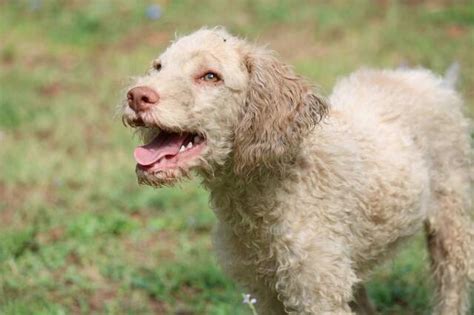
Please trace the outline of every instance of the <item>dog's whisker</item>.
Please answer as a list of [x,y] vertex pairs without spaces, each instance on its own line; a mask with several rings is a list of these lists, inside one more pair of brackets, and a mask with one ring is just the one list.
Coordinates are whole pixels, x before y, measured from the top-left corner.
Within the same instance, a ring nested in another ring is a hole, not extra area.
[[127,128],[129,126],[127,121],[126,117],[122,115],[121,119],[123,126]]

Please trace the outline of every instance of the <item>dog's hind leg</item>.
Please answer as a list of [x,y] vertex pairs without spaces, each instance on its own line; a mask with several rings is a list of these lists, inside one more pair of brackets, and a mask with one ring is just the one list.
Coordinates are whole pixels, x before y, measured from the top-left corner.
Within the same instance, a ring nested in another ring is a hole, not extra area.
[[425,223],[428,247],[431,258],[433,275],[437,291],[434,309],[434,314],[441,315],[462,315],[467,314],[469,307],[469,277],[472,281],[473,273],[474,233],[472,220],[466,210],[470,204],[463,195],[447,188],[434,191],[435,210]]
[[350,304],[352,311],[359,315],[373,315],[377,314],[376,310],[371,300],[367,293],[365,286],[362,283],[357,285],[355,289],[354,296],[354,300]]

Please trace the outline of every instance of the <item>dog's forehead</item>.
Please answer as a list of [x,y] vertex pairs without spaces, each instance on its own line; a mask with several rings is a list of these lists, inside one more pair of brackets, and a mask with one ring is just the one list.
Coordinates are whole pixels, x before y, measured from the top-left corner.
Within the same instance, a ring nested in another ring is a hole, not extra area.
[[198,52],[209,52],[218,58],[220,54],[224,56],[233,52],[236,38],[232,36],[223,30],[209,30],[200,30],[189,35],[181,37],[165,50],[161,57],[162,60],[171,59],[187,59],[193,56]]

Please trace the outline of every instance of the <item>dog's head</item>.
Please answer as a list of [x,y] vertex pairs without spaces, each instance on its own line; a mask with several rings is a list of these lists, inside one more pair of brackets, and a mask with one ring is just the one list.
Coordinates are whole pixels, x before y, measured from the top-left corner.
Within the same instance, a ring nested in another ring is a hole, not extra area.
[[245,175],[260,167],[271,168],[289,159],[299,146],[303,138],[321,119],[327,111],[327,104],[306,81],[294,74],[291,69],[276,59],[270,51],[253,46],[242,40],[232,36],[222,29],[202,29],[173,43],[163,54],[153,61],[152,67],[145,76],[137,78],[128,92],[123,107],[123,121],[127,124],[138,128],[145,144],[135,149],[134,154],[137,165],[137,174],[140,182],[156,186],[175,182],[178,178],[188,175],[191,169],[199,169],[211,174],[213,170],[225,165],[237,174]]

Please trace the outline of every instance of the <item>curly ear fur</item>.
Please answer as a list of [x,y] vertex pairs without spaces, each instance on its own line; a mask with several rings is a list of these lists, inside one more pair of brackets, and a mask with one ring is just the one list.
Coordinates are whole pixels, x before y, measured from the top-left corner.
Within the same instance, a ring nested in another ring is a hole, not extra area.
[[290,159],[303,138],[326,114],[329,108],[323,97],[315,93],[315,89],[302,78],[296,75],[289,66],[284,64],[274,57],[270,51],[264,50],[256,50],[246,56],[245,62],[250,75],[246,100],[241,119],[235,131],[234,148],[234,168],[237,173],[247,173],[253,170],[259,165],[263,165],[269,168],[274,168]]

